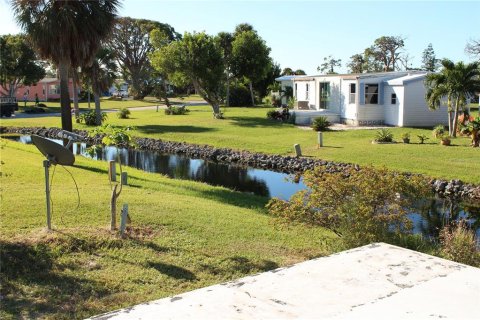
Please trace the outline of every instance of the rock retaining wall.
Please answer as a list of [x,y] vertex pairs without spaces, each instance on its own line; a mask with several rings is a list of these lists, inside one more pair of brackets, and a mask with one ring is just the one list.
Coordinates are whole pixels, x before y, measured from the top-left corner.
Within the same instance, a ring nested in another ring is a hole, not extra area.
[[[216,148],[211,146],[190,144],[183,142],[176,142],[147,138],[136,138],[135,141],[138,149],[155,151],[163,153],[178,154],[183,154],[189,157],[206,159],[212,161],[237,164],[239,165],[294,174],[300,174],[305,171],[319,167],[328,172],[340,172],[348,168],[353,168],[360,170],[359,165],[323,160],[289,156],[271,155],[246,151],[238,151],[226,148]],[[468,199],[480,201],[480,186],[465,184],[459,180],[452,180],[448,181],[439,179],[431,179],[432,190],[441,196],[456,198]],[[31,127],[27,128],[7,127],[0,127],[0,133],[14,133],[28,135],[33,134],[53,138],[58,138],[59,128],[45,128]],[[76,133],[84,137],[85,142],[89,144],[97,144],[101,142],[101,136],[89,137],[87,131],[83,131],[75,130]]]

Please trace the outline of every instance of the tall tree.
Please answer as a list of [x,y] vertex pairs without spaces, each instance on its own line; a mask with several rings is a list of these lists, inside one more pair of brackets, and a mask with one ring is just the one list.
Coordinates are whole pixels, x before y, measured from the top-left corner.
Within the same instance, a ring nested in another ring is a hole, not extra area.
[[51,60],[58,66],[60,79],[62,128],[72,132],[72,122],[70,100],[68,89],[68,71],[70,67],[84,66],[89,64],[100,46],[100,42],[110,34],[116,16],[119,0],[99,0],[95,1],[81,0],[76,1],[60,0],[39,0],[35,1],[21,0],[13,0],[12,5],[18,22],[32,41],[42,57]]
[[25,36],[21,35],[4,35],[0,37],[0,93],[12,97],[16,95],[17,88],[21,85],[28,86],[34,84],[43,78],[46,74],[45,70],[38,61],[35,53],[27,42]]
[[384,67],[382,62],[381,61],[377,59],[377,55],[375,53],[372,49],[373,48],[368,48],[364,50],[363,59],[364,57],[364,63],[363,68],[364,72],[369,73],[376,72],[380,72],[384,71]]
[[286,75],[287,76],[292,75],[296,74],[295,73],[291,68],[287,67],[283,69],[281,73],[282,76]]
[[185,33],[183,39],[172,42],[158,50],[158,53],[152,55],[152,64],[155,69],[168,75],[168,79],[174,84],[176,84],[176,79],[189,78],[197,91],[202,97],[206,101],[212,106],[214,117],[221,118],[220,108],[221,94],[223,84],[224,66],[223,54],[218,40],[203,32],[201,33]]
[[432,44],[430,43],[427,48],[423,51],[422,58],[422,69],[426,71],[435,72],[438,68],[438,60],[436,57]]
[[350,61],[347,65],[348,68],[350,73],[363,73],[364,71],[365,60],[363,55],[361,54],[355,54],[350,57]]
[[154,48],[150,40],[150,34],[155,29],[163,31],[170,41],[179,39],[180,35],[170,25],[150,20],[130,18],[130,17],[117,18],[115,23],[112,36],[109,42],[110,48],[114,51],[125,79],[131,81],[131,93],[135,99],[141,99],[145,97],[153,87],[151,82],[155,80],[151,75],[152,71],[149,57],[149,53],[153,52]]
[[102,118],[100,104],[100,99],[101,93],[111,87],[116,77],[117,67],[115,60],[114,52],[108,48],[100,48],[93,61],[89,66],[82,69],[82,75],[85,81],[91,83],[94,96],[96,117],[96,124],[101,126]]
[[381,62],[383,66],[383,71],[393,71],[397,70],[397,63],[401,55],[401,50],[404,46],[404,38],[397,36],[383,36],[376,39],[373,44],[370,48],[371,53],[377,61]]
[[480,39],[476,40],[472,40],[467,43],[465,50],[468,54],[479,59],[480,59]]
[[231,71],[232,45],[234,39],[234,35],[230,33],[226,32],[220,32],[217,36],[217,40],[221,48],[222,48],[225,65],[226,90],[226,106],[228,107],[230,104],[230,81],[232,76]]
[[341,67],[341,59],[336,59],[329,55],[328,57],[324,57],[324,61],[318,68],[317,66],[317,71],[319,71],[323,73],[331,74],[335,74],[336,73],[334,70],[335,67]]
[[445,59],[441,62],[443,69],[438,73],[428,74],[426,80],[427,93],[426,94],[427,103],[431,109],[438,109],[443,101],[446,97],[449,116],[448,122],[449,124],[449,134],[454,137],[456,136],[459,112],[465,107],[469,97],[480,91],[480,62],[475,62],[465,65],[462,61],[454,64],[451,60]]
[[250,31],[244,31],[235,35],[235,39],[232,43],[232,56],[231,63],[232,73],[237,77],[244,77],[248,80],[249,84],[252,102],[252,106],[255,104],[252,83],[266,77],[271,60],[269,56],[270,49],[262,38],[254,31],[248,30]]

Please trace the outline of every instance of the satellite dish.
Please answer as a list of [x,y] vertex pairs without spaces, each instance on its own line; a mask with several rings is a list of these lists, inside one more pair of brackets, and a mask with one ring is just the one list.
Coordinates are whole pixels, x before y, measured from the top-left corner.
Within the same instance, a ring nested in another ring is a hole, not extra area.
[[[34,144],[39,150],[47,159],[43,161],[43,165],[45,169],[46,203],[47,224],[48,230],[51,230],[51,209],[49,177],[49,168],[51,164],[56,165],[58,164],[72,166],[75,161],[75,157],[73,153],[68,149],[59,144],[45,138],[41,137],[37,135],[32,135],[31,137]],[[69,146],[72,141],[70,138]]]
[[72,166],[75,161],[75,157],[73,153],[68,149],[57,143],[37,135],[32,135],[31,137],[34,144],[45,157],[54,165],[60,164],[61,165],[65,165]]

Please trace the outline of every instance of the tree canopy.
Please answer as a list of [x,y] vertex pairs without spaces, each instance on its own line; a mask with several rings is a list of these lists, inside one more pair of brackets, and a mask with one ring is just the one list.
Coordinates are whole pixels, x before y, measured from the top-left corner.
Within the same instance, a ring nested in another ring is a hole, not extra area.
[[180,39],[182,37],[170,25],[150,20],[127,17],[116,18],[112,36],[108,44],[115,54],[119,65],[123,74],[124,79],[131,81],[131,94],[137,99],[143,98],[153,89],[151,83],[152,79],[151,74],[153,70],[150,63],[149,53],[153,52],[154,47],[150,39],[151,32],[156,29],[162,31],[169,41]]
[[426,71],[435,72],[438,68],[438,59],[436,59],[436,57],[432,44],[430,43],[427,48],[423,51],[422,58],[422,69]]
[[102,42],[110,34],[119,4],[119,0],[102,0],[94,1],[80,0],[76,1],[60,0],[42,0],[34,1],[16,0],[11,3],[18,22],[39,52],[42,58],[50,59],[58,66],[60,78],[62,129],[72,131],[72,122],[70,106],[70,99],[68,89],[68,70],[72,67],[84,66],[90,64]]
[[186,77],[190,79],[197,91],[212,107],[215,117],[221,117],[219,105],[221,100],[221,94],[223,82],[224,62],[222,51],[218,41],[215,37],[209,36],[204,32],[199,33],[185,33],[183,39],[172,42],[156,51],[151,55],[153,67],[160,72],[164,73],[169,77],[175,85],[175,79]]
[[334,70],[335,67],[341,67],[341,59],[337,59],[333,58],[331,55],[327,57],[324,57],[324,62],[320,65],[322,66],[317,67],[317,71],[318,71],[329,74],[334,74],[336,73]]
[[21,35],[4,35],[0,37],[0,89],[1,93],[10,96],[14,96],[19,85],[28,86],[34,84],[45,77],[46,72],[39,62],[35,53],[27,42],[25,36]]

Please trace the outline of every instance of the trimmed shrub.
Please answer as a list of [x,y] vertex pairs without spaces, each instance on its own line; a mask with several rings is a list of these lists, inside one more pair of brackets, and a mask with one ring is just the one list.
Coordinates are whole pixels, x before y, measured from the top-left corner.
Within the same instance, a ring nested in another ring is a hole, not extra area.
[[325,116],[319,116],[321,117],[313,118],[311,127],[312,125],[313,130],[319,132],[328,131],[328,129],[331,125],[331,124]]
[[433,128],[432,134],[435,138],[440,139],[446,132],[445,126],[441,125],[438,125]]
[[268,119],[284,121],[288,120],[290,117],[289,111],[288,108],[282,108],[282,111],[274,110],[269,110],[266,115]]
[[[95,126],[96,124],[96,114],[95,110],[93,110],[80,114],[79,118],[80,122],[84,122],[86,125]],[[107,114],[104,112],[102,112],[101,115],[101,122],[103,123],[107,118]]]
[[165,109],[165,114],[168,115],[183,115],[189,112],[188,108],[187,110],[184,104],[181,106],[170,106],[169,108]]
[[128,119],[131,113],[129,109],[125,108],[121,108],[117,113],[118,118],[123,119]]
[[375,138],[374,141],[379,142],[393,142],[393,133],[388,129],[383,128],[376,132]]
[[229,105],[232,106],[251,106],[251,97],[249,89],[242,85],[237,85],[239,86],[234,86],[230,87],[230,92]]

